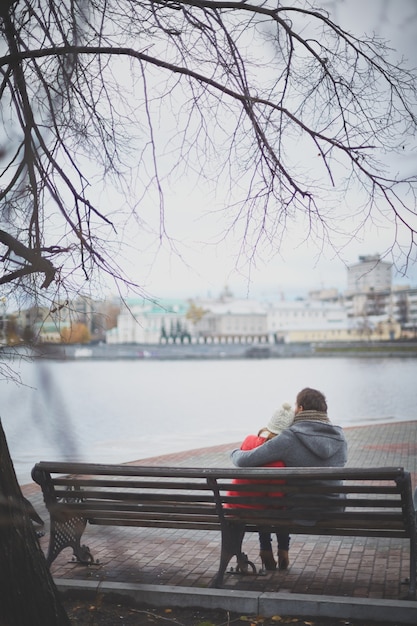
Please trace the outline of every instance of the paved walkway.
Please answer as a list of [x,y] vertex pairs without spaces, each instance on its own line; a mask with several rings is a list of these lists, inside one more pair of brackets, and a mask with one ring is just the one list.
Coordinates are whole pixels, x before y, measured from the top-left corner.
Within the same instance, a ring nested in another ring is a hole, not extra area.
[[[400,600],[405,594],[408,587],[400,582],[408,577],[409,541],[372,538],[326,537],[295,535],[292,539],[290,554],[291,566],[286,572],[268,572],[266,576],[257,575],[243,576],[228,572],[225,577],[225,588],[238,591],[268,591],[363,599]],[[195,587],[200,589],[208,587],[217,570],[220,548],[220,533],[199,531],[184,531],[136,528],[114,528],[88,526],[83,536],[98,564],[83,566],[73,561],[70,549],[64,550],[53,563],[51,569],[55,578],[69,580]],[[367,467],[402,466],[412,472],[413,487],[417,486],[417,421],[369,425],[345,429],[349,445],[349,466]],[[198,467],[230,467],[229,452],[239,444],[224,445],[135,461],[134,465]],[[46,522],[48,530],[48,518],[38,486],[34,484],[24,486],[23,491]],[[244,541],[244,550],[259,568],[257,537],[253,534],[248,534]],[[48,532],[40,543],[46,552],[48,541]]]

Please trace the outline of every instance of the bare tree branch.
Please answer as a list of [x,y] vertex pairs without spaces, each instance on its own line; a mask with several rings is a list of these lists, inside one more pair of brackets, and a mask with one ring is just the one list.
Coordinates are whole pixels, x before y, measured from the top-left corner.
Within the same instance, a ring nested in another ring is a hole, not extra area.
[[32,273],[43,273],[45,277],[42,287],[46,289],[51,283],[55,276],[56,270],[51,262],[47,259],[41,256],[32,249],[24,245],[7,232],[0,230],[0,243],[3,243],[8,249],[7,256],[11,252],[28,261],[30,264],[18,270],[0,278],[0,284],[11,282],[17,278]]
[[[357,233],[369,220],[386,221],[392,229],[394,247],[397,228],[409,233],[410,251],[414,245],[416,176],[395,172],[384,157],[412,150],[417,126],[415,112],[417,90],[415,72],[391,61],[387,45],[376,37],[357,37],[331,20],[329,14],[305,2],[284,6],[279,0],[240,2],[145,0],[117,0],[113,2],[72,0],[68,7],[56,2],[22,0],[16,4],[10,3],[3,13],[3,33],[8,49],[0,58],[2,77],[1,98],[9,98],[15,149],[12,157],[0,173],[3,229],[8,232],[7,215],[18,228],[9,233],[27,232],[27,246],[37,252],[47,243],[54,248],[61,269],[76,264],[88,280],[95,266],[123,281],[109,248],[108,227],[119,237],[121,211],[98,206],[96,181],[109,179],[127,192],[132,181],[130,211],[146,229],[141,206],[158,194],[160,242],[170,239],[165,224],[164,191],[169,180],[177,180],[180,169],[227,183],[226,171],[230,180],[230,198],[224,209],[229,225],[223,233],[239,232],[242,255],[254,260],[264,242],[278,250],[285,230],[304,214],[309,225],[306,236],[337,247],[335,236],[344,233],[343,222],[336,208],[352,188],[360,190],[363,205],[355,209]],[[178,108],[176,131],[166,143],[172,143],[173,157],[170,166],[161,168],[161,157],[168,159],[157,130],[169,103]],[[49,223],[56,207],[62,218],[58,241],[51,241]],[[119,72],[131,59],[128,75]],[[304,159],[295,158],[299,145]]]

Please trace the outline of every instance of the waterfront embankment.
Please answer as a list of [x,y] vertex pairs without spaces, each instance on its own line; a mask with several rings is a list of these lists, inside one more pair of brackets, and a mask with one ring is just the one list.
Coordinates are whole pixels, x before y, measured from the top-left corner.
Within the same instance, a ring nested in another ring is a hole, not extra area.
[[255,344],[241,343],[183,343],[149,344],[43,344],[30,350],[31,357],[37,358],[58,359],[64,360],[69,359],[99,359],[104,360],[127,359],[232,359],[253,358],[257,359],[274,358],[344,357],[388,358],[390,357],[417,358],[417,341],[364,342],[300,343]]

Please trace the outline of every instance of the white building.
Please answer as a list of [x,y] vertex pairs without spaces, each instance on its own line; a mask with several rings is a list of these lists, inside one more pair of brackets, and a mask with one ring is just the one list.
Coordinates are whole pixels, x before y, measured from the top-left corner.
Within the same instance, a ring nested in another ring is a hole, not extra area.
[[346,310],[342,304],[315,300],[301,300],[292,302],[284,301],[270,306],[268,313],[268,323],[269,339],[271,343],[278,342],[307,341],[335,341],[346,337],[350,326]]
[[108,344],[129,344],[133,343],[142,344],[178,343],[190,340],[190,323],[186,316],[189,305],[185,300],[175,300],[163,301],[159,304],[142,299],[128,299],[125,307],[122,308],[117,320],[117,326],[106,333],[106,339]]
[[194,303],[205,312],[201,319],[196,323],[192,334],[196,337],[197,341],[212,341],[224,343],[266,343],[268,339],[268,333],[266,305],[253,300],[241,299],[235,299],[231,297],[222,298],[218,300],[199,300]]
[[145,344],[176,343],[259,343],[266,343],[268,338],[267,317],[265,305],[255,301],[245,300],[236,300],[229,296],[214,300],[202,300],[190,301],[178,300],[162,301],[161,305],[143,300],[129,300],[119,315],[116,327],[107,332],[107,343],[112,344],[132,343]]

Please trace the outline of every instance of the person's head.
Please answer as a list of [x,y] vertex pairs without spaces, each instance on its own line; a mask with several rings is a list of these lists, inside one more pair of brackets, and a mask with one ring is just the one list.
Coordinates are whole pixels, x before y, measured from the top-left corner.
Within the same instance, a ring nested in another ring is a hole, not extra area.
[[313,410],[325,413],[327,413],[327,403],[324,395],[319,391],[315,389],[309,388],[305,388],[299,392],[296,399],[296,404],[295,415],[302,411]]
[[292,425],[294,418],[294,411],[289,403],[283,403],[282,407],[274,413],[265,429],[261,429],[259,434],[263,434],[268,439],[280,434],[284,430]]

